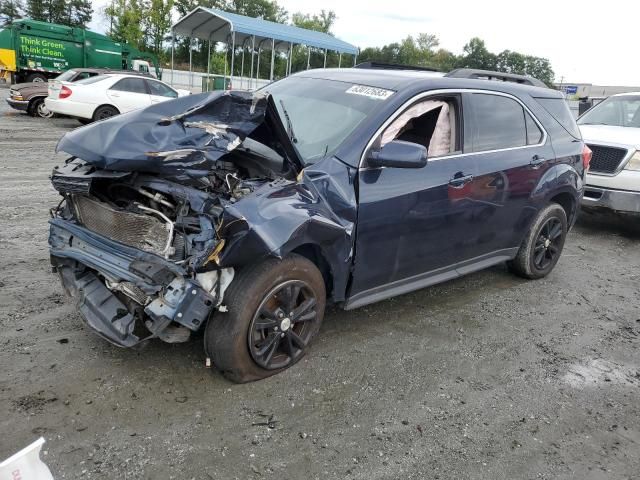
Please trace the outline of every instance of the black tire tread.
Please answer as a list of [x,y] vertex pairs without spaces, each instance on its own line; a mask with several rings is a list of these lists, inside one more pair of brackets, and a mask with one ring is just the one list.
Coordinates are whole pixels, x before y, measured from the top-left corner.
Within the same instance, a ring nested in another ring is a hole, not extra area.
[[563,207],[556,203],[551,203],[541,210],[537,215],[525,237],[521,245],[515,258],[508,263],[509,268],[514,274],[527,279],[537,279],[542,278],[549,274],[555,266],[555,264],[546,272],[538,272],[531,268],[531,250],[535,244],[536,237],[543,223],[553,214],[558,216],[563,224],[564,231],[563,246],[566,238],[568,227],[566,213]]
[[295,254],[291,254],[281,260],[272,258],[258,264],[245,267],[236,272],[236,276],[225,292],[223,303],[227,308],[226,313],[216,312],[210,319],[205,330],[205,352],[212,361],[214,366],[228,379],[237,383],[243,383],[258,380],[280,372],[285,369],[266,370],[258,366],[251,357],[247,343],[247,331],[254,313],[253,303],[261,301],[266,292],[262,285],[276,282],[279,278],[297,270],[309,273],[309,278],[319,290],[317,310],[321,320],[324,312],[325,292],[324,281],[322,275],[315,265],[305,257]]

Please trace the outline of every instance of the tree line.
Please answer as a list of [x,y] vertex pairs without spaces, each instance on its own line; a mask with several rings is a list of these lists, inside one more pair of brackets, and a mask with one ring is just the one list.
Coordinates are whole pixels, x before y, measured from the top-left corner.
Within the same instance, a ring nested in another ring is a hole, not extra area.
[[[108,35],[115,40],[131,44],[142,50],[155,52],[166,65],[170,57],[170,30],[173,12],[180,18],[199,6],[209,7],[280,23],[288,23],[304,28],[331,34],[336,18],[335,12],[322,10],[314,15],[295,13],[291,15],[274,0],[113,0],[101,13],[108,23]],[[380,47],[365,48],[359,53],[358,62],[371,61],[428,67],[443,71],[449,71],[455,68],[474,68],[535,76],[550,86],[555,75],[548,59],[508,50],[497,53],[490,52],[481,38],[473,38],[465,45],[460,55],[440,47],[439,40],[435,34],[421,33]],[[22,17],[85,28],[91,20],[94,13],[90,0],[0,0],[0,25]],[[174,64],[181,65],[188,63],[190,45],[195,69],[204,70],[209,62],[212,73],[230,72],[230,54],[224,46],[211,43],[212,56],[208,58],[209,46],[206,41],[178,38],[175,45]],[[292,54],[292,71],[305,69],[308,61],[311,67],[322,67],[324,63],[324,51],[312,48],[310,57],[306,47],[294,46]],[[259,76],[266,79],[269,74],[271,55],[267,50],[261,53]],[[277,77],[284,76],[287,62],[285,54],[276,55],[275,72]],[[327,67],[338,66],[339,58],[335,52],[327,52]],[[240,50],[236,53],[234,74],[239,75],[242,69]],[[248,48],[244,55],[251,57]]]

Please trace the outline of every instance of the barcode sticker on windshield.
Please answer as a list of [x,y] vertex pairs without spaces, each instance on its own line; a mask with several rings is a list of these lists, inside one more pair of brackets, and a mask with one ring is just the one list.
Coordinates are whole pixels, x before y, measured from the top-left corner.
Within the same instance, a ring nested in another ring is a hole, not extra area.
[[360,95],[375,99],[384,100],[391,96],[395,91],[378,88],[360,85],[354,85],[347,90],[346,89],[346,93],[351,94]]

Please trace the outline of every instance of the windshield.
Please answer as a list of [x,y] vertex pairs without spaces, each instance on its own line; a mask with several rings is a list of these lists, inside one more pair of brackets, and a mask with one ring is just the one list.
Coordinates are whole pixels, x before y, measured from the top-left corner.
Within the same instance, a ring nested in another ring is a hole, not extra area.
[[69,81],[74,78],[77,72],[74,70],[69,70],[56,77],[56,80],[63,81]]
[[591,109],[578,119],[577,123],[580,125],[607,125],[636,128],[640,128],[640,95],[626,95],[610,97]]
[[394,93],[393,91],[336,81],[303,77],[289,77],[261,89],[272,95],[282,122],[298,153],[305,164],[312,164],[333,153],[364,119]]

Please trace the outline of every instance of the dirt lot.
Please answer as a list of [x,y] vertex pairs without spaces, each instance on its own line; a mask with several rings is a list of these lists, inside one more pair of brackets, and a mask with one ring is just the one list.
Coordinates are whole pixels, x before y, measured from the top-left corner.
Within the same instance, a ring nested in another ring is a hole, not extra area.
[[44,459],[58,478],[196,479],[267,478],[320,478],[391,479],[401,478],[574,479],[628,479],[640,477],[640,229],[627,222],[584,217],[572,232],[559,265],[546,280],[531,282],[515,279],[503,266],[355,311],[329,310],[319,337],[307,359],[285,373],[257,383],[236,386],[205,367],[201,337],[179,346],[153,342],[138,350],[118,350],[86,329],[49,268],[46,237],[48,209],[59,201],[47,178],[53,166],[64,158],[53,153],[57,139],[78,123],[69,119],[37,120],[9,110],[4,101],[8,90],[0,88],[0,460],[43,435],[46,439]]

